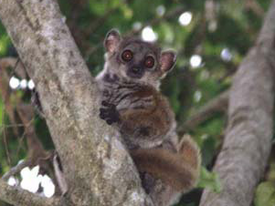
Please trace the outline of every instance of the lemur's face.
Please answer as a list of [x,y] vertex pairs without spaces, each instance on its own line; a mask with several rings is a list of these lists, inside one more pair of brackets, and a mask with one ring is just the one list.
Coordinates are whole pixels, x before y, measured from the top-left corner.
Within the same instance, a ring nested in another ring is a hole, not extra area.
[[154,50],[149,46],[152,46],[145,42],[137,41],[131,41],[127,43],[129,44],[123,45],[122,43],[122,48],[118,51],[116,55],[116,59],[121,66],[120,66],[127,76],[131,78],[138,79],[144,78],[148,76],[154,75],[154,73],[158,73],[159,69],[159,52]]
[[133,81],[140,81],[148,83],[154,85],[158,82],[161,77],[165,76],[166,73],[171,70],[174,64],[176,59],[176,54],[172,51],[168,51],[161,53],[160,49],[156,45],[133,38],[121,39],[120,34],[115,30],[111,30],[107,35],[105,41],[105,47],[107,51],[107,61],[108,65],[111,69],[115,69],[118,76],[123,77],[129,79],[129,78]]

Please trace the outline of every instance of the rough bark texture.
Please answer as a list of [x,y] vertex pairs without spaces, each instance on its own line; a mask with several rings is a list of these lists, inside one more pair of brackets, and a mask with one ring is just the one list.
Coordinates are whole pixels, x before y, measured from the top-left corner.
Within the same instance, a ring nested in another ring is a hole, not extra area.
[[200,206],[247,206],[251,205],[256,185],[262,176],[265,169],[271,146],[271,140],[273,132],[274,79],[275,61],[275,0],[270,7],[265,19],[263,26],[256,44],[250,51],[240,66],[236,75],[231,89],[229,105],[229,122],[222,150],[217,159],[214,169],[219,175],[222,183],[222,192],[218,194],[206,190],[203,194]]
[[0,194],[1,200],[2,200],[6,201],[13,205],[28,206],[32,205],[33,206],[56,206],[61,205],[61,200],[58,198],[49,198],[38,196],[32,193],[22,189],[13,187],[8,185],[7,183],[0,179]]
[[[72,205],[86,206],[95,205],[151,205],[151,201],[146,196],[140,185],[138,175],[131,159],[118,138],[112,138],[113,130],[98,118],[97,87],[82,58],[60,13],[56,0],[0,0],[0,18],[11,38],[30,76],[34,81],[39,94],[43,109],[54,143],[62,162],[65,177],[69,187],[69,191],[66,197]],[[12,204],[17,202],[12,201],[11,197],[4,196],[0,194],[0,198]],[[32,205],[36,205],[34,200]],[[1,188],[5,190],[6,186]]]

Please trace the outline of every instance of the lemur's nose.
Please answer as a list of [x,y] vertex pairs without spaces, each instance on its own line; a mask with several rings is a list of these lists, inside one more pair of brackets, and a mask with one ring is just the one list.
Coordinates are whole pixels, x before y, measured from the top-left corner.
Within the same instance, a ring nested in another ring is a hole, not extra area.
[[133,67],[132,70],[134,73],[138,73],[140,70],[141,69],[137,67]]
[[144,72],[144,69],[143,71],[142,67],[137,66],[134,66],[130,67],[127,71],[127,75],[133,78],[141,78],[143,76]]

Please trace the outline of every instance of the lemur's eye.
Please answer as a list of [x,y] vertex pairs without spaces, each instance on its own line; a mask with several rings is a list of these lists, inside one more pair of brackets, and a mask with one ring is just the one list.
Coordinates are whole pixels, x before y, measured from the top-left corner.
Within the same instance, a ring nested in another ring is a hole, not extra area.
[[152,56],[148,56],[147,58],[146,56],[145,62],[146,63],[144,63],[147,68],[152,68],[154,65],[154,58]]
[[132,51],[128,50],[125,50],[122,54],[122,56],[121,56],[124,61],[129,62],[131,59],[132,61],[133,55]]

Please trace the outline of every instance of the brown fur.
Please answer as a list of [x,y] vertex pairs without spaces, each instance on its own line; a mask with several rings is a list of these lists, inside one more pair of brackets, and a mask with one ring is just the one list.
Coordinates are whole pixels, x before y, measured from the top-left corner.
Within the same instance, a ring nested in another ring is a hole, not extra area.
[[[151,105],[145,108],[133,109],[126,109],[119,111],[121,119],[121,132],[125,134],[132,135],[133,138],[147,138],[151,139],[158,138],[162,138],[163,135],[168,133],[170,129],[174,119],[174,115],[165,97],[164,97],[158,92],[155,89],[147,87],[143,87],[143,89],[134,93],[131,98],[140,98],[140,99],[152,96],[152,100]],[[145,128],[148,130],[148,135],[143,135],[138,133],[136,129]]]
[[162,180],[166,184],[173,188],[179,192],[185,192],[189,190],[194,187],[198,178],[200,167],[200,156],[199,151],[195,143],[189,138],[185,137],[181,144],[182,149],[176,152],[173,152],[166,149],[161,148],[141,149],[131,150],[130,153],[137,167],[140,172],[146,172],[155,177]]
[[[200,161],[200,156],[198,148],[193,140],[186,136],[178,145],[178,138],[174,133],[176,124],[173,112],[167,100],[158,90],[160,79],[164,77],[172,68],[175,62],[176,54],[172,51],[161,52],[160,48],[153,44],[145,42],[135,38],[121,38],[119,33],[115,29],[107,34],[105,41],[105,46],[107,53],[105,66],[103,71],[96,77],[102,96],[102,106],[100,109],[100,117],[105,120],[108,124],[112,124],[122,136],[136,165],[141,177],[144,188],[151,197],[155,205],[162,206],[170,205],[176,201],[182,192],[188,191],[195,186],[197,180],[199,175]],[[125,61],[120,57],[126,49],[131,51],[133,57],[130,61]],[[148,55],[155,60],[155,65],[151,68],[146,68],[144,61]],[[140,74],[135,73],[136,68]]]

